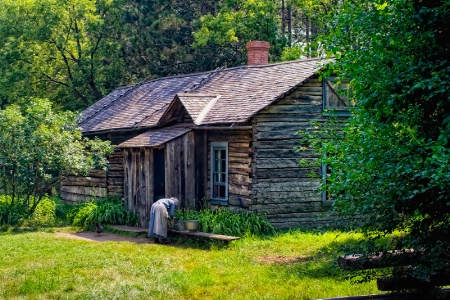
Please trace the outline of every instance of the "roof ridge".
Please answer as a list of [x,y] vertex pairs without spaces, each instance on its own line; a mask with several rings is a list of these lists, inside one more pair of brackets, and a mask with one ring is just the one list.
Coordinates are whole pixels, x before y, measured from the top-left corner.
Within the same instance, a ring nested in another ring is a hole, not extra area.
[[208,82],[215,76],[222,71],[225,67],[219,67],[214,70],[209,72],[206,77],[203,77],[198,84],[195,84],[195,83],[190,87],[186,89],[182,92],[187,93],[194,91],[204,85]]
[[196,125],[200,125],[201,124],[203,120],[211,109],[221,96],[222,95],[217,95],[217,96],[210,100],[206,106],[205,106],[201,112],[194,121],[194,122]]

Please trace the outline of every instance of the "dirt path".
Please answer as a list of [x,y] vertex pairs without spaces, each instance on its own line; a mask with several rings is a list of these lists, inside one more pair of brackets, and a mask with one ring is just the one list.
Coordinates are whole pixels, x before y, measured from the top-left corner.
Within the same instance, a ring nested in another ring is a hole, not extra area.
[[62,232],[58,232],[54,235],[59,238],[67,238],[90,241],[99,242],[114,241],[119,242],[123,241],[141,244],[149,244],[154,243],[153,240],[142,236],[142,235],[137,237],[122,235],[108,232],[104,232],[98,235],[96,232],[82,232],[74,233]]

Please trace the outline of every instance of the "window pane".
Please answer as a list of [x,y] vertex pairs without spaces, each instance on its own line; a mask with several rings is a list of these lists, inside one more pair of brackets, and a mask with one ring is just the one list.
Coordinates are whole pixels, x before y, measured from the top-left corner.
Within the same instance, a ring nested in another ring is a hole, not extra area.
[[211,150],[211,168],[210,172],[211,176],[211,197],[214,199],[226,199],[227,196],[226,193],[228,189],[226,182],[227,180],[227,172],[228,168],[227,163],[227,149],[225,143],[218,143],[217,142],[218,146],[212,145]]
[[218,186],[219,194],[219,198],[224,198],[225,196],[225,187],[223,184],[222,186]]

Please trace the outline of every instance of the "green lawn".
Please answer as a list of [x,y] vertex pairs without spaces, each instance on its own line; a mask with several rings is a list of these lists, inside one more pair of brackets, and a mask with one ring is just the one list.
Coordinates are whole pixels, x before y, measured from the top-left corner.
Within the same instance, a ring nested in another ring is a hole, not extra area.
[[233,242],[227,247],[211,247],[207,249],[191,246],[175,244],[168,245],[148,244],[138,244],[130,242],[93,242],[54,237],[56,233],[48,232],[6,233],[0,235],[0,299],[271,299],[308,299],[378,293],[375,283],[355,284],[344,280],[335,262],[340,245],[351,242],[355,236],[344,233],[332,232],[317,234],[296,231],[280,234],[266,239],[250,237]]

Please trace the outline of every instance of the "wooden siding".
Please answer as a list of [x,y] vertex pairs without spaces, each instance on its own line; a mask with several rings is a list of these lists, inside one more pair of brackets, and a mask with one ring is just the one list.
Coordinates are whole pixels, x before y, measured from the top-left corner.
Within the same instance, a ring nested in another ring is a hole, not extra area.
[[208,200],[211,196],[210,185],[210,172],[211,168],[210,161],[210,146],[211,142],[228,142],[228,190],[229,206],[234,207],[249,208],[251,201],[251,197],[250,193],[251,189],[251,176],[252,150],[251,146],[252,142],[252,134],[251,129],[247,129],[243,130],[211,130],[207,132],[207,140],[208,152],[207,162],[208,166],[207,179],[207,194]]
[[299,160],[313,161],[317,160],[317,154],[309,150],[294,153],[293,148],[298,145],[299,137],[297,130],[308,130],[310,127],[309,120],[324,121],[322,114],[322,96],[323,92],[322,83],[316,78],[312,78],[281,100],[256,115],[253,120],[253,135],[252,197],[254,204],[252,209],[266,213],[270,222],[278,228],[301,227],[315,227],[323,225],[333,225],[335,217],[322,215],[328,209],[322,205],[321,193],[317,191],[319,185],[320,167],[299,167]]
[[68,176],[60,183],[60,195],[63,200],[68,203],[76,203],[108,197],[123,197],[123,152],[117,149],[116,151],[108,156],[109,166],[108,171],[98,170],[91,170],[87,176]]
[[[151,206],[155,202],[153,185],[154,179],[154,162],[153,149],[146,147],[144,148],[128,148],[124,149],[125,157],[125,163],[124,168],[125,172],[124,183],[125,207],[129,210],[138,213],[142,227],[149,223],[149,214]],[[165,193],[166,197],[176,197],[179,199],[181,208],[195,208],[195,187],[194,180],[195,176],[194,143],[194,133],[190,132],[167,143],[164,148],[165,154]]]

